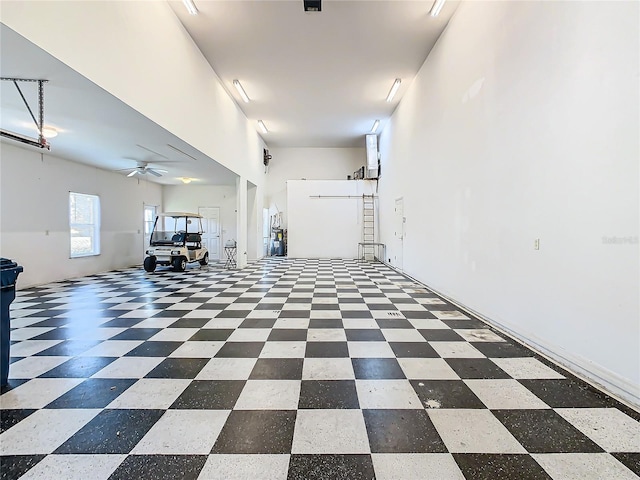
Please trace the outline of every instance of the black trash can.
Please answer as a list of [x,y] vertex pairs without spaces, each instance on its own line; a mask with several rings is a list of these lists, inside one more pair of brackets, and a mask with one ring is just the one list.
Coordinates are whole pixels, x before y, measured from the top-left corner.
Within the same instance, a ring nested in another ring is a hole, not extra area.
[[4,258],[0,258],[0,275],[1,279],[0,300],[0,386],[5,386],[8,382],[8,378],[10,350],[10,322],[9,309],[11,304],[15,298],[15,288],[18,275],[23,271],[23,267],[18,265],[11,260]]

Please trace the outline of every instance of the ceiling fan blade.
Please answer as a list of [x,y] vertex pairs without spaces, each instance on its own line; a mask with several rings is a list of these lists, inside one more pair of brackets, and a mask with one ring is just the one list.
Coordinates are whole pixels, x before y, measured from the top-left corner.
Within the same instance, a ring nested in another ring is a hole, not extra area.
[[130,172],[127,176],[128,177],[132,177],[138,173],[138,171],[139,170],[135,169],[134,170]]
[[162,174],[155,170],[150,168],[147,168],[146,171],[147,172],[157,177],[161,177],[162,175]]

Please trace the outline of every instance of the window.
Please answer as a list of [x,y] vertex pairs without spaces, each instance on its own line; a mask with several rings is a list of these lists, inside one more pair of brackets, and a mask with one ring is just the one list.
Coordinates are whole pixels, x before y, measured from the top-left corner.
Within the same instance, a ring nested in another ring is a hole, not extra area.
[[99,255],[100,251],[100,200],[98,196],[69,192],[69,199],[70,248],[70,254],[71,258],[95,255]]

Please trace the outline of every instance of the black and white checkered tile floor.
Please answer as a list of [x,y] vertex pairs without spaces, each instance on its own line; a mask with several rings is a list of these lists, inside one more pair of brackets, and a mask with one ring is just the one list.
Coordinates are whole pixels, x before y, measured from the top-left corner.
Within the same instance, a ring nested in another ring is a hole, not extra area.
[[31,479],[437,479],[633,479],[640,473],[640,415],[565,372],[384,265],[351,261],[266,259],[239,271],[191,268],[182,273],[129,269],[22,290],[13,305],[10,383],[1,396],[1,477]]

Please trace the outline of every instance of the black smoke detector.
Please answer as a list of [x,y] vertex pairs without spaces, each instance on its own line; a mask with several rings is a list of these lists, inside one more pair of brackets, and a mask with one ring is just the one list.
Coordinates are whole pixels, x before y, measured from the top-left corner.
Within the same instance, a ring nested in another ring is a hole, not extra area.
[[306,12],[320,12],[321,10],[321,0],[303,0],[305,13]]

